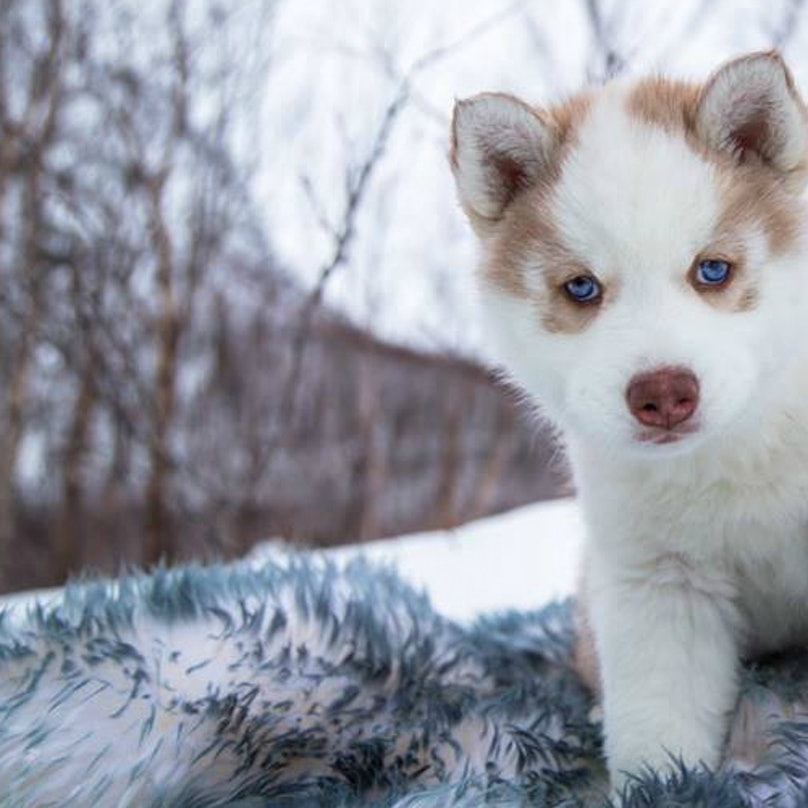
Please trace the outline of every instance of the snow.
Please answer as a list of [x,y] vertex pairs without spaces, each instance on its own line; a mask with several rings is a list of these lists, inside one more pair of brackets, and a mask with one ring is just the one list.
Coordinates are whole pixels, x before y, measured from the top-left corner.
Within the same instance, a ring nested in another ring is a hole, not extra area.
[[[485,518],[451,530],[414,534],[326,551],[325,555],[343,562],[359,553],[374,562],[394,565],[405,579],[427,592],[434,606],[441,613],[456,620],[467,621],[484,612],[513,609],[534,609],[550,601],[572,595],[576,588],[584,528],[578,503],[571,499],[562,499],[525,506],[496,516]],[[278,551],[279,544],[267,543],[256,548],[251,555],[254,560]]]
[[[450,530],[420,533],[324,551],[323,555],[342,563],[359,553],[377,563],[394,565],[405,579],[427,592],[437,610],[450,618],[467,621],[484,612],[513,609],[521,610],[534,609],[550,601],[573,594],[576,587],[584,530],[579,504],[573,499],[561,499],[527,506]],[[36,601],[49,606],[60,598],[60,588],[13,594],[0,599],[0,606],[9,608],[13,618]],[[279,542],[271,541],[257,546],[248,557],[253,563],[269,556],[288,553],[289,547]]]
[[[499,515],[483,519],[453,530],[411,535],[394,542],[382,541],[363,547],[360,551],[374,561],[393,563],[407,580],[425,589],[439,612],[457,620],[467,620],[482,612],[511,609],[533,609],[549,601],[573,594],[577,585],[579,562],[584,531],[580,511],[576,502],[565,499],[530,505]],[[343,558],[355,552],[354,548],[335,552],[336,557]]]

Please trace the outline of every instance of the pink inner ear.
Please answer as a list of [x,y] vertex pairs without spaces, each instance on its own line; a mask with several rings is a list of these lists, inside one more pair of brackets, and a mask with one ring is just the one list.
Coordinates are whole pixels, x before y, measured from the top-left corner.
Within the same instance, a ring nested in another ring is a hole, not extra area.
[[732,143],[742,160],[747,158],[750,152],[757,154],[761,159],[766,159],[765,148],[769,135],[769,123],[761,110],[755,117],[748,120],[732,132]]
[[494,171],[494,182],[505,198],[504,202],[508,203],[520,189],[528,184],[528,175],[523,164],[514,158],[503,154],[490,154],[489,159]]

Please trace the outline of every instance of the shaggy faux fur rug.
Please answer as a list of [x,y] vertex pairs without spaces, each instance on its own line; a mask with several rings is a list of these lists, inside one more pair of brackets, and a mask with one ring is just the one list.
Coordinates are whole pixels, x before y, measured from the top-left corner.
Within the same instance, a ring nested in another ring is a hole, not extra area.
[[[445,619],[393,573],[356,560],[341,571],[320,559],[295,556],[254,569],[245,564],[208,568],[191,567],[109,582],[73,584],[59,606],[36,609],[23,618],[6,613],[0,628],[0,806],[74,806],[84,808],[355,806],[602,806],[604,779],[597,711],[569,666],[572,631],[570,604],[554,604],[537,612],[494,615],[465,628]],[[808,724],[798,720],[808,686],[806,659],[793,654],[747,670],[730,763],[720,772],[684,771],[664,780],[649,774],[637,782],[625,799],[628,806],[727,806],[808,804]]]

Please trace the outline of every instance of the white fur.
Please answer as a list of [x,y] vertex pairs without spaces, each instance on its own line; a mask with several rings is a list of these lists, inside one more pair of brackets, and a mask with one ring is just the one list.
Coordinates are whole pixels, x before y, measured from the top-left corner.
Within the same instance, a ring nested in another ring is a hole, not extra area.
[[[603,90],[563,165],[550,207],[568,245],[600,279],[618,289],[615,298],[578,334],[545,332],[531,302],[484,285],[482,299],[492,338],[511,373],[564,431],[590,533],[585,575],[603,682],[606,748],[614,786],[645,764],[664,768],[675,754],[689,764],[718,765],[737,692],[737,667],[744,656],[808,639],[808,253],[803,242],[789,255],[772,256],[763,233],[751,228],[745,237],[748,262],[761,294],[755,310],[733,313],[712,307],[687,285],[684,276],[715,226],[719,203],[715,168],[680,137],[629,117],[621,87]],[[696,433],[670,446],[636,442],[637,424],[626,405],[625,390],[633,375],[664,365],[683,365],[696,373],[701,390]],[[738,111],[720,105],[738,91],[737,73],[715,82],[708,118],[717,131]],[[782,114],[784,162],[793,163],[802,132],[793,116]],[[756,93],[772,76],[761,68],[748,84]],[[528,261],[524,271],[535,279],[543,268]],[[785,84],[770,81],[776,102]],[[527,283],[538,294],[541,283]]]

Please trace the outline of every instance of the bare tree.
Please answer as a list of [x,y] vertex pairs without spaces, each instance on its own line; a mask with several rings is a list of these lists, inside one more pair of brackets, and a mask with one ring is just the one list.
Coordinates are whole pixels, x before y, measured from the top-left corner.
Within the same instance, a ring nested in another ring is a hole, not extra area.
[[[103,487],[106,499],[144,496],[145,563],[173,556],[168,499],[183,500],[172,484],[173,471],[184,461],[175,431],[181,399],[181,369],[195,336],[195,317],[204,317],[212,292],[225,281],[227,254],[250,249],[254,265],[269,265],[268,249],[252,219],[247,165],[236,161],[234,141],[247,86],[260,78],[261,64],[253,61],[250,74],[226,46],[229,27],[237,26],[243,38],[256,26],[226,18],[216,2],[189,8],[175,0],[136,17],[133,3],[84,1],[66,6],[59,0],[4,3],[0,11],[0,263],[2,279],[0,365],[3,374],[0,442],[0,559],[9,559],[12,538],[19,532],[21,450],[26,438],[56,458],[62,484],[49,487],[60,503],[55,552],[62,572],[78,564],[82,506],[89,483]],[[107,467],[106,474],[87,470],[88,459]]]
[[[66,45],[66,21],[61,1],[53,0],[37,9],[23,8],[21,3],[5,4],[0,12],[0,145],[0,210],[15,210],[15,217],[0,224],[0,235],[12,248],[6,252],[2,272],[4,295],[2,362],[4,377],[2,411],[4,424],[0,432],[0,558],[8,558],[14,529],[15,472],[29,411],[34,356],[47,312],[49,279],[42,255],[42,235],[49,225],[44,199],[46,165],[58,136],[66,95],[61,66]],[[32,37],[27,22],[34,19],[41,35]]]
[[[225,13],[215,0],[190,5],[176,0],[140,7],[131,0],[16,0],[0,6],[0,441],[0,538],[6,541],[0,561],[14,585],[54,583],[85,564],[110,570],[123,561],[149,564],[196,555],[244,552],[254,540],[273,534],[320,543],[369,538],[433,524],[442,526],[556,491],[541,469],[546,446],[526,451],[532,429],[474,364],[386,345],[332,313],[323,302],[333,277],[349,267],[395,135],[408,112],[435,116],[418,82],[430,71],[525,5],[514,3],[403,69],[392,52],[379,48],[371,56],[389,91],[364,142],[344,166],[344,194],[335,216],[321,218],[333,241],[312,288],[305,290],[277,263],[250,185],[251,150],[242,148],[266,62],[261,33],[273,7],[270,0]],[[499,439],[502,424],[514,424],[514,439]],[[540,471],[518,482],[514,471],[527,468]],[[314,207],[322,206],[312,179],[309,196]]]

